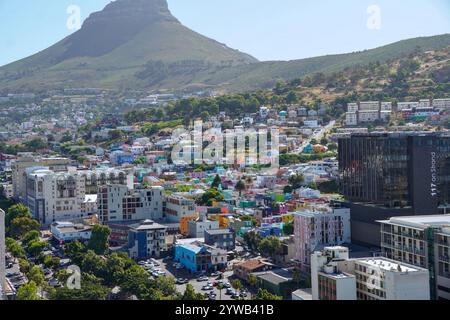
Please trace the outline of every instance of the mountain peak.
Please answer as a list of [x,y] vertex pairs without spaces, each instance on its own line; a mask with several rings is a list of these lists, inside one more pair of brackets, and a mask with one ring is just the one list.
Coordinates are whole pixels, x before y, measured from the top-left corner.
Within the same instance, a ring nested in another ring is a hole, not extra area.
[[85,21],[81,29],[72,35],[67,40],[67,49],[61,58],[61,60],[77,57],[97,57],[105,54],[124,44],[149,25],[164,22],[179,24],[179,22],[169,11],[167,0],[118,0],[108,4],[103,10],[92,14]]
[[163,20],[177,22],[179,21],[169,12],[168,4],[166,0],[117,0],[110,3],[101,11],[91,14],[82,26],[87,27],[91,24],[104,22],[111,23],[119,23],[128,22],[133,20],[137,22],[145,23],[149,23]]

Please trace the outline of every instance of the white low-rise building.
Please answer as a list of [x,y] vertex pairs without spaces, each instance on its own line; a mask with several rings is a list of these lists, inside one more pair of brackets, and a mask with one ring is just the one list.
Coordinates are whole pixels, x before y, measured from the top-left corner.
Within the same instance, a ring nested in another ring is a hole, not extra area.
[[87,241],[91,238],[92,232],[92,226],[79,223],[78,224],[71,222],[55,222],[50,225],[50,230],[54,239],[58,241],[61,244],[77,240],[80,241]]

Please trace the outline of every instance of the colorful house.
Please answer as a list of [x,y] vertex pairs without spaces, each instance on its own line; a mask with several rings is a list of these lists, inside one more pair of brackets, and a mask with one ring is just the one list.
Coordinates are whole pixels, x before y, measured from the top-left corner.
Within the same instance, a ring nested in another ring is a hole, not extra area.
[[189,223],[189,221],[194,221],[198,219],[198,216],[196,215],[192,216],[180,217],[180,233],[184,236],[188,236],[189,231],[188,227]]
[[175,247],[175,260],[181,264],[189,271],[194,274],[199,273],[205,273],[212,269],[211,253],[208,248],[195,245],[196,244],[183,244]]

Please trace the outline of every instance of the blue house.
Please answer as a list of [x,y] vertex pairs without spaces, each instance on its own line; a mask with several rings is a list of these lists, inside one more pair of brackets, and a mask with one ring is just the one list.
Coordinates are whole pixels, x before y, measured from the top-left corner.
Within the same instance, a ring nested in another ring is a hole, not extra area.
[[206,247],[202,247],[192,244],[185,244],[183,245],[179,245],[175,247],[175,258],[174,260],[180,263],[188,270],[193,274],[198,273],[205,273],[212,269],[211,252]]

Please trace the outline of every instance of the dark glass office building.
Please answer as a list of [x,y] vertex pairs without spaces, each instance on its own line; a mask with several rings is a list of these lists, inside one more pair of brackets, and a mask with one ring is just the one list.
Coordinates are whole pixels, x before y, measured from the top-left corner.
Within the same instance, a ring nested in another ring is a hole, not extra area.
[[352,222],[352,237],[354,242],[379,246],[379,240],[380,236],[378,220],[388,219],[393,216],[420,215],[429,215],[443,213],[450,213],[450,134],[442,133],[402,133],[383,133],[357,134],[339,140],[339,161],[341,190],[351,208]]

